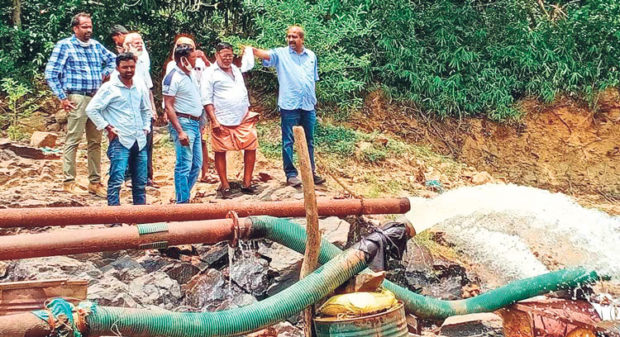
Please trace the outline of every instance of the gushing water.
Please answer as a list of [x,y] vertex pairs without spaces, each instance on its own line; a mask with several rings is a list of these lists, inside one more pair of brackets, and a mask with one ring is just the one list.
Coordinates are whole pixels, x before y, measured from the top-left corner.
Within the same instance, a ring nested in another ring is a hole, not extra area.
[[[252,241],[247,241],[239,240],[236,247],[232,247],[228,244],[228,259],[229,263],[228,284],[228,297],[231,298],[233,297],[233,291],[232,287],[233,283],[233,274],[235,274],[235,268],[239,268],[242,267],[243,261],[250,258],[252,254]],[[235,258],[237,261],[237,265],[235,265]],[[239,254],[236,252],[239,251]]]
[[229,245],[228,246],[228,259],[229,263],[228,282],[228,294],[229,298],[232,298],[233,293],[232,292],[232,276],[234,264],[234,258],[236,250],[236,248],[234,248]]
[[457,248],[480,264],[487,266],[507,281],[537,275],[564,267],[584,266],[620,281],[620,217],[612,216],[597,210],[583,208],[565,195],[529,187],[513,185],[485,185],[474,187],[466,187],[450,191],[431,199],[411,198],[411,211],[406,215],[415,226],[417,233],[434,226],[446,232],[446,239],[456,244]]

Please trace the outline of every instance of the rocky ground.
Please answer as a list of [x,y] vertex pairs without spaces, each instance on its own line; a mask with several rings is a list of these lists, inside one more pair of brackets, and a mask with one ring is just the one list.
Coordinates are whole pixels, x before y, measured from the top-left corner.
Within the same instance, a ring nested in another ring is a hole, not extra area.
[[[277,293],[297,280],[302,256],[276,243],[260,241],[241,243],[241,248],[233,251],[225,243],[209,246],[184,246],[161,252],[156,250],[111,252],[61,257],[40,258],[0,263],[0,282],[64,278],[88,280],[88,298],[104,305],[187,311],[215,311],[247,305]],[[364,196],[371,197],[394,196],[413,196],[432,197],[448,189],[464,186],[507,181],[503,174],[497,177],[468,165],[459,163],[442,156],[415,150],[400,157],[388,159],[376,166],[357,162],[347,165],[329,157],[321,159],[320,168],[329,181],[317,189],[317,196],[338,197]],[[62,191],[62,166],[59,157],[63,137],[62,128],[58,123],[48,124],[46,131],[51,127],[59,137],[49,145],[35,139],[32,147],[6,140],[0,141],[0,208],[106,205],[106,201],[87,194],[73,195]],[[495,282],[487,275],[478,275],[452,250],[439,231],[409,242],[408,251],[402,261],[392,261],[388,277],[394,281],[424,294],[444,299],[456,299],[473,296]],[[279,159],[266,157],[259,150],[254,179],[259,186],[259,194],[251,196],[236,193],[234,200],[260,200],[269,201],[303,199],[302,190],[285,186]],[[156,188],[147,188],[148,204],[168,205],[174,201],[173,181],[174,153],[166,128],[160,126],[156,129],[154,158]],[[462,321],[452,319],[445,322],[422,322],[417,332],[426,335],[465,336],[502,335],[501,319],[492,313],[483,317],[471,318],[475,324],[463,325]],[[344,248],[378,224],[390,220],[391,216],[369,216],[340,219],[335,217],[321,219],[320,224],[324,237]],[[257,336],[303,336],[298,316],[252,335]],[[217,202],[217,183],[197,183],[192,202]],[[242,157],[237,152],[229,155],[229,177],[235,180],[241,179]],[[613,214],[619,212],[615,196],[606,199],[579,199],[582,204],[592,202]],[[78,152],[78,183],[87,187],[85,143]],[[130,189],[123,187],[121,198],[123,205],[131,202]],[[102,171],[105,176],[109,165],[104,153]],[[18,229],[2,231],[6,234],[32,232]],[[68,230],[44,228],[35,231]],[[44,151],[32,150],[38,146],[45,146]]]
[[[274,294],[297,281],[303,256],[279,244],[261,241],[241,243],[242,249],[230,250],[226,243],[209,246],[193,246],[176,247],[164,253],[155,250],[141,251],[126,251],[21,260],[2,263],[2,282],[51,279],[82,279],[88,281],[88,298],[104,305],[144,308],[160,308],[176,311],[215,311],[247,305]],[[72,195],[62,191],[61,175],[61,161],[56,150],[31,153],[34,147],[4,140],[0,146],[0,207],[44,207],[105,205],[105,200],[89,195]],[[478,280],[457,263],[440,257],[434,257],[429,250],[411,241],[406,264],[395,261],[391,277],[413,289],[419,289],[425,294],[451,299],[461,298],[464,287]],[[302,190],[286,186],[277,162],[259,154],[255,176],[260,192],[252,196],[237,194],[233,200],[280,200],[303,199]],[[173,179],[174,151],[169,142],[164,128],[159,128],[156,135],[155,166],[155,180],[159,188],[149,188],[147,192],[148,204],[170,204],[173,199]],[[389,218],[384,216],[327,218],[319,220],[322,233],[329,241],[346,248],[350,243],[349,238],[357,237]],[[302,336],[300,317],[292,317],[288,320],[258,334],[265,336]],[[216,183],[197,183],[193,202],[217,202]],[[329,177],[328,183],[317,188],[317,196],[343,197],[348,192]],[[78,153],[78,182],[86,187],[86,151],[82,147]],[[237,179],[242,165],[240,156],[232,153],[229,157],[230,177]],[[33,230],[5,230],[5,234],[68,229],[45,228]],[[122,203],[130,204],[130,189],[122,187]],[[61,136],[52,149],[58,149],[63,145]],[[107,172],[107,159],[103,160],[102,172]],[[426,193],[431,196],[437,193],[430,186]],[[228,263],[232,255],[233,264]]]

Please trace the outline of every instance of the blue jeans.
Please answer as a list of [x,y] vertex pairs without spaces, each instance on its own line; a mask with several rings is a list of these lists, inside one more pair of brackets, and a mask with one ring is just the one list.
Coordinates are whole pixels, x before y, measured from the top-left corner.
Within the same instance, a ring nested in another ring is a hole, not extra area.
[[303,127],[305,133],[311,165],[313,173],[315,172],[314,151],[314,133],[316,121],[316,114],[315,110],[308,111],[300,109],[290,110],[280,109],[281,115],[282,148],[283,166],[287,179],[299,175],[293,163],[293,147],[294,141],[293,126],[300,125]]
[[[147,178],[151,180],[153,179],[152,157],[153,143],[153,126],[155,123],[155,119],[151,120],[150,132],[146,135],[147,141],[146,146],[145,146],[147,150],[147,164],[148,174]],[[125,174],[125,181],[127,181],[131,178],[131,174],[128,166],[128,168]]]
[[190,192],[198,178],[201,171],[202,161],[201,137],[200,132],[199,122],[187,118],[179,117],[178,120],[184,132],[188,135],[189,141],[189,146],[184,146],[179,142],[177,130],[169,124],[169,131],[175,146],[176,157],[176,161],[174,173],[174,178],[176,203],[188,203],[190,199]]
[[132,196],[134,205],[141,205],[146,204],[146,194],[145,189],[147,181],[147,155],[146,146],[140,151],[136,141],[130,149],[128,149],[122,145],[117,137],[110,142],[107,152],[110,163],[109,176],[107,194],[108,206],[120,205],[119,192],[125,176],[125,173],[128,168],[132,179]]

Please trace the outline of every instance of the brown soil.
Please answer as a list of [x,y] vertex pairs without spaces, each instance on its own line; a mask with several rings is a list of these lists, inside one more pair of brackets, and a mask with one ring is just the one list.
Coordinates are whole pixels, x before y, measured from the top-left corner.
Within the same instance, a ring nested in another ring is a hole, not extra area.
[[614,214],[620,214],[620,93],[616,90],[608,90],[600,95],[596,114],[583,104],[564,98],[546,106],[534,100],[524,100],[520,104],[523,115],[520,121],[512,123],[499,123],[482,118],[451,119],[442,121],[429,118],[412,106],[391,104],[380,92],[371,93],[367,98],[363,112],[350,120],[353,127],[369,132],[379,131],[399,138],[406,142],[430,146],[434,150],[481,170],[489,172],[496,178],[509,182],[542,188],[571,195],[584,205],[597,207]]

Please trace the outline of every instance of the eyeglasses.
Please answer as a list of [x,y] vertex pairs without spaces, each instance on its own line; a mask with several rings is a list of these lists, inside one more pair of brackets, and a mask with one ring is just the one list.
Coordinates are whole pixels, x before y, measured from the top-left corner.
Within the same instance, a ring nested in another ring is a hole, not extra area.
[[218,52],[219,56],[223,59],[230,59],[234,58],[234,54],[223,54],[220,52]]

